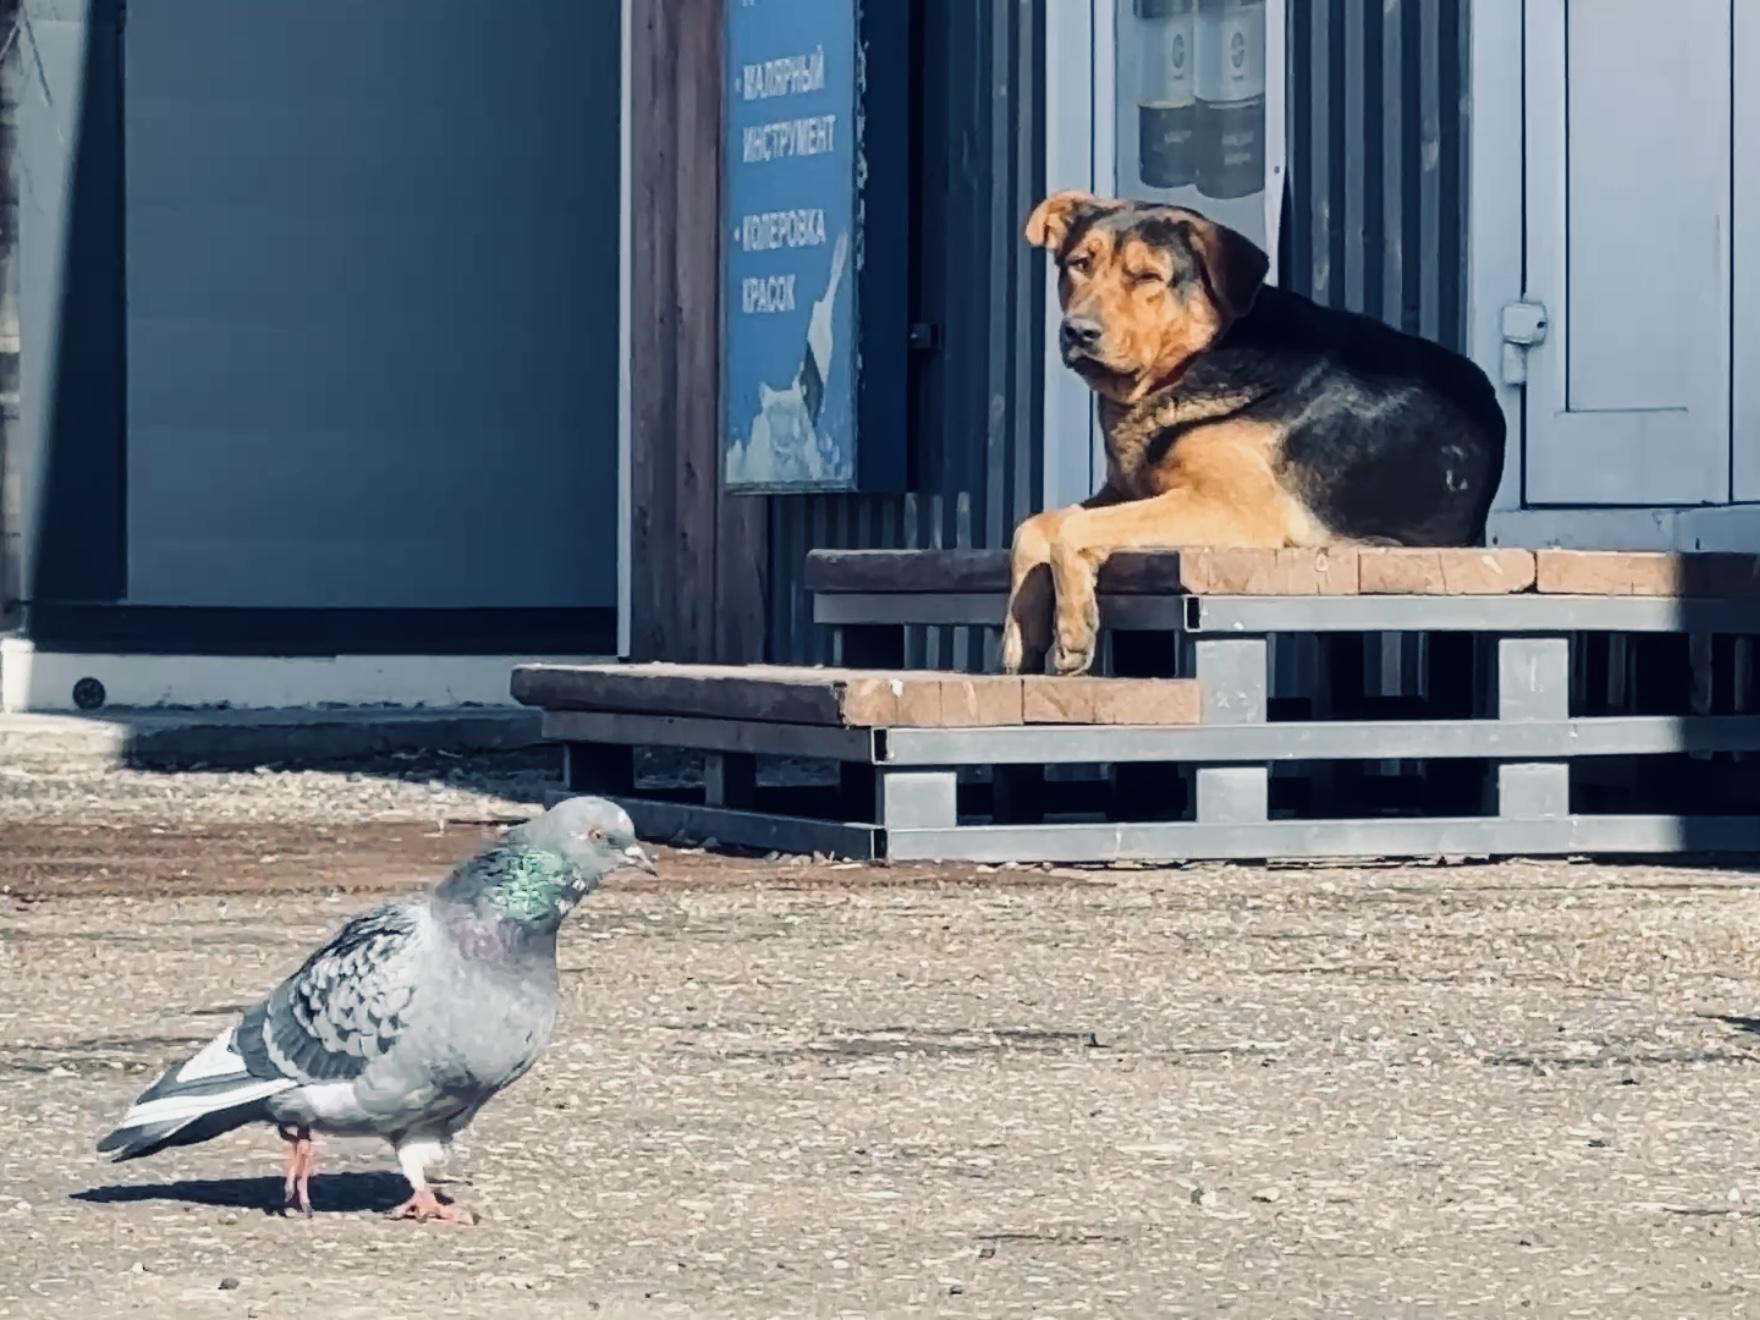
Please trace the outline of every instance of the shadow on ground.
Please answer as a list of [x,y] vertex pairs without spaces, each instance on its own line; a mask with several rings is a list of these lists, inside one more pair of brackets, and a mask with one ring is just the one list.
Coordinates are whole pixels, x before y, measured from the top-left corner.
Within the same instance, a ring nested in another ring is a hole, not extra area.
[[[119,1184],[97,1187],[71,1194],[73,1200],[90,1204],[133,1204],[147,1202],[165,1202],[260,1211],[266,1214],[282,1213],[284,1196],[282,1180],[270,1177],[201,1179],[144,1184]],[[388,1173],[346,1171],[314,1177],[311,1186],[314,1213],[352,1213],[389,1211],[408,1195],[408,1188],[400,1178]]]
[[1704,1019],[1719,1022],[1743,1032],[1760,1036],[1760,1018],[1736,1015],[1714,1014],[1703,1014]]

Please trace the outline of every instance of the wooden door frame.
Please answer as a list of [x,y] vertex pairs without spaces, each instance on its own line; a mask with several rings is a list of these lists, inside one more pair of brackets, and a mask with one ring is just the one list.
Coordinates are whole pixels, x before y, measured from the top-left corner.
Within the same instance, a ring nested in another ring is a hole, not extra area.
[[750,662],[764,658],[768,590],[768,496],[727,495],[722,478],[720,375],[721,222],[725,0],[622,0],[625,21],[624,158],[621,256],[626,284],[620,294],[621,381],[619,413],[620,549],[627,567],[624,654],[645,660]]
[[1503,307],[1526,295],[1523,134],[1524,31],[1527,0],[1473,0],[1469,14],[1469,93],[1467,257],[1467,343],[1469,355],[1490,377],[1505,417],[1508,438],[1503,476],[1492,506],[1494,527],[1524,508],[1525,433],[1523,389],[1503,380]]

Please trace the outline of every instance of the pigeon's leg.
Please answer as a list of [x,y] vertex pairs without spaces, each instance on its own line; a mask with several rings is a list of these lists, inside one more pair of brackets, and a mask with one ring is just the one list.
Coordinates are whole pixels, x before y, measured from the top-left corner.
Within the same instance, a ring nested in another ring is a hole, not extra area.
[[315,1168],[315,1143],[308,1129],[300,1126],[282,1125],[280,1133],[290,1146],[285,1178],[286,1208],[295,1209],[309,1217],[312,1213],[309,1185],[310,1178]]
[[400,1167],[412,1189],[412,1196],[389,1212],[389,1218],[422,1221],[432,1220],[467,1225],[477,1222],[474,1214],[439,1196],[427,1182],[427,1167],[438,1160],[442,1153],[441,1142],[426,1138],[404,1140],[397,1143],[396,1152]]

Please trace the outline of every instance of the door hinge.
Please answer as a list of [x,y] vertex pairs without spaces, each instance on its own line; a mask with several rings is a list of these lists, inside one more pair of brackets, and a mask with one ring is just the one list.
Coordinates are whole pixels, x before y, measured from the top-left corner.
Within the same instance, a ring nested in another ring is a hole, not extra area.
[[1546,338],[1548,323],[1546,308],[1541,303],[1523,300],[1506,303],[1501,311],[1501,334],[1503,342],[1501,372],[1503,383],[1522,386],[1528,380],[1527,355],[1529,350],[1543,343]]

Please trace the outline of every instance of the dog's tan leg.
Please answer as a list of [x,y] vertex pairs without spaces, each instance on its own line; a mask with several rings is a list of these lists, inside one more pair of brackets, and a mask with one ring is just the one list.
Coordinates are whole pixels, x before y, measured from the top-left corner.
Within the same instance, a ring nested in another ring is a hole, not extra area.
[[1099,623],[1096,589],[1099,568],[1114,551],[1185,546],[1279,547],[1287,543],[1283,521],[1261,509],[1250,510],[1197,489],[1181,488],[1148,499],[1071,513],[1058,527],[1051,546],[1050,565],[1055,597],[1053,668],[1061,674],[1084,674],[1094,663]]
[[1012,543],[1010,592],[1001,642],[1001,663],[1005,673],[1043,673],[1045,657],[1051,646],[1054,602],[1050,557],[1052,544],[1066,520],[1084,511],[1117,505],[1120,499],[1106,486],[1081,504],[1062,509],[1045,511],[1020,523]]
[[1043,672],[1044,661],[1051,644],[1053,603],[1050,561],[1052,538],[1060,525],[1075,509],[1046,511],[1022,522],[1015,532],[1011,552],[1010,590],[1001,643],[1001,663],[1005,673]]

